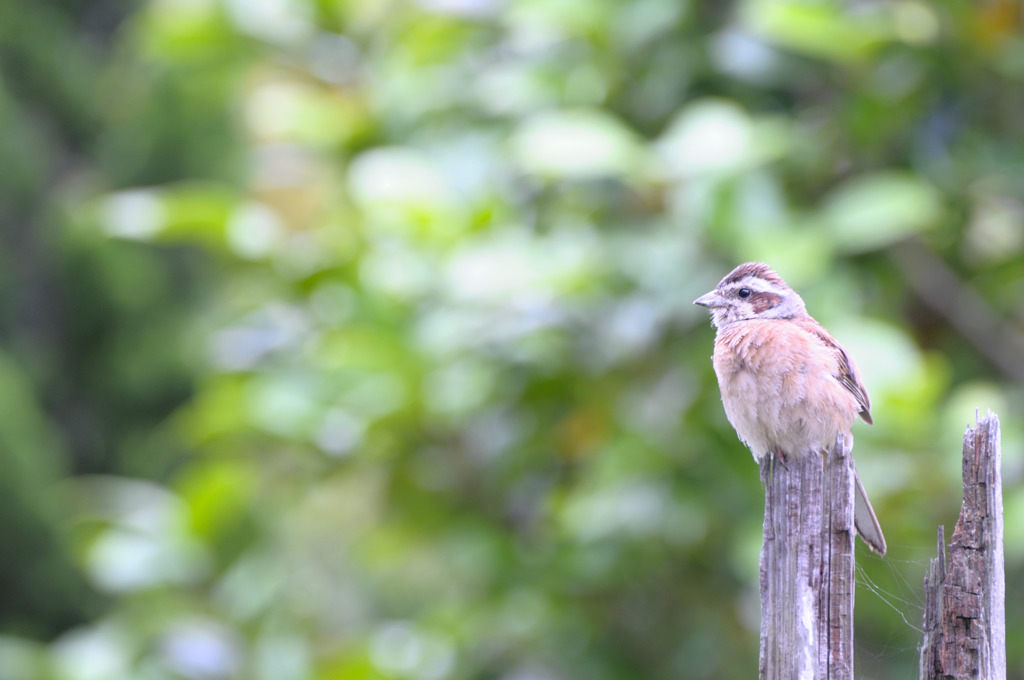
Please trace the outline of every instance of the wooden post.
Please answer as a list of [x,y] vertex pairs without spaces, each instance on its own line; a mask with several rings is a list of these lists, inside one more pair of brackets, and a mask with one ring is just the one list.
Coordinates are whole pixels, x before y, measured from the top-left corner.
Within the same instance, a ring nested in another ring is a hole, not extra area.
[[1000,432],[998,417],[990,412],[985,418],[967,430],[964,438],[962,470],[963,482],[963,501],[959,519],[954,530],[947,560],[944,542],[944,529],[939,527],[937,557],[933,559],[925,581],[926,607],[924,617],[924,636],[920,660],[920,679],[927,680],[951,678],[996,680],[1006,677],[1005,632],[1005,579],[1004,575]]
[[766,489],[764,536],[760,563],[761,625],[759,676],[762,680],[829,679],[853,680],[854,524],[854,474],[850,457],[845,453],[841,434],[829,453],[823,456],[791,457],[783,463],[770,456],[761,461],[761,473]]

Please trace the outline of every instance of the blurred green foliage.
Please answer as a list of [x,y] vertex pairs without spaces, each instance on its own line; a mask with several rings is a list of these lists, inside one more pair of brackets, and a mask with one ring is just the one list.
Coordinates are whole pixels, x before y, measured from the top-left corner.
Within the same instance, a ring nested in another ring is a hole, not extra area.
[[761,494],[756,467],[724,419],[709,359],[713,335],[703,311],[689,304],[741,260],[765,260],[779,270],[859,361],[874,403],[875,428],[857,427],[857,460],[891,547],[883,561],[859,549],[858,677],[903,678],[915,675],[922,578],[938,524],[953,525],[959,501],[959,441],[976,408],[996,410],[1004,425],[1010,678],[1024,678],[1024,517],[1020,384],[1024,377],[1024,138],[1024,43],[1019,5],[1002,0],[949,2],[498,0],[40,0],[0,6],[0,405],[0,674],[5,680],[342,679],[588,680],[750,677],[756,667]]

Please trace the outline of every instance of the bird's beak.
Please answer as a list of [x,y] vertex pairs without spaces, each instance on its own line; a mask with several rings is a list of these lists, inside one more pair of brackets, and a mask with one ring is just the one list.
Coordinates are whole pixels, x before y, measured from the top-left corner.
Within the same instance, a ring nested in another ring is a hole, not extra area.
[[725,300],[719,295],[717,291],[711,291],[694,300],[693,304],[710,308],[720,307],[725,305]]

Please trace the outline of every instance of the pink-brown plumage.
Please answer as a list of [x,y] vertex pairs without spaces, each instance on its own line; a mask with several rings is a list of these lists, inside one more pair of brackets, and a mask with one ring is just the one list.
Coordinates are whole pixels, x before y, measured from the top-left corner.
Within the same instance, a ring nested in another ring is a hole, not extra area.
[[[802,298],[764,263],[745,263],[723,278],[715,289],[694,302],[711,309],[713,325],[717,328],[713,361],[727,417],[741,439],[759,461],[765,456],[798,457],[827,451],[841,432],[848,451],[852,446],[852,425],[857,416],[871,424],[870,401],[854,361],[825,328],[807,314]],[[858,531],[871,548],[884,555],[886,543],[859,479],[855,475],[857,491],[856,523]]]

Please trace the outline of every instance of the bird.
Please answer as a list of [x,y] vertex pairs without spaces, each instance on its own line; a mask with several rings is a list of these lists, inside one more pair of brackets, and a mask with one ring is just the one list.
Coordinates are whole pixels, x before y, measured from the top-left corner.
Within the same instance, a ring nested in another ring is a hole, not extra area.
[[[766,456],[777,455],[784,463],[788,457],[798,457],[830,451],[837,436],[843,434],[846,453],[852,452],[852,425],[857,417],[871,425],[870,399],[853,358],[821,324],[808,314],[804,301],[783,279],[764,262],[749,262],[740,265],[722,279],[714,289],[693,302],[709,309],[716,334],[712,359],[728,421],[759,463]],[[871,550],[883,556],[887,544],[864,488],[855,470],[855,529]]]

